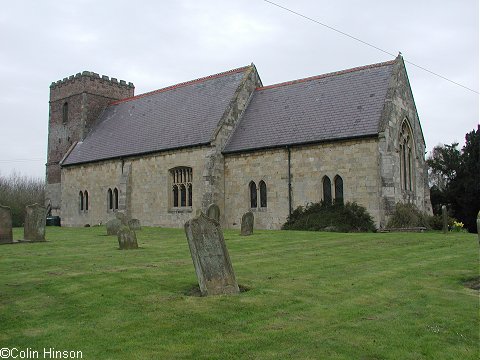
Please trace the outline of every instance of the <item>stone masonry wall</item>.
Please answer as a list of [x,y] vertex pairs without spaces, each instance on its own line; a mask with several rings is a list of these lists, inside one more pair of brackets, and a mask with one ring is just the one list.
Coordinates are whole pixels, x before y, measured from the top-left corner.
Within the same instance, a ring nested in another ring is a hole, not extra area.
[[[142,225],[149,226],[182,227],[187,220],[194,216],[196,210],[201,208],[203,195],[206,190],[202,175],[206,157],[209,147],[202,147],[161,153],[161,154],[123,160],[114,160],[62,168],[62,226],[80,226],[104,223],[115,217],[115,213],[108,210],[107,197],[108,189],[116,188],[120,191],[119,199],[123,199],[119,210],[125,210],[130,217],[139,219]],[[171,210],[171,194],[170,169],[180,166],[192,167],[193,179],[193,202],[192,207],[179,210]],[[79,199],[79,192],[87,190],[89,194],[89,210],[85,212],[80,212]],[[132,192],[128,195],[124,194],[128,189]]]
[[[332,196],[334,196],[334,176],[339,175],[343,178],[344,192],[344,201],[356,202],[361,205],[365,206],[373,217],[378,226],[380,222],[380,208],[379,195],[381,184],[379,177],[378,154],[377,156],[378,140],[374,139],[362,139],[297,147],[291,148],[292,210],[299,206],[304,206],[309,203],[318,202],[323,199],[323,191],[322,180],[326,174],[332,182]],[[241,216],[248,210],[253,210],[255,217],[255,228],[266,229],[279,229],[286,220],[289,213],[288,205],[288,151],[285,148],[238,154],[228,154],[225,159],[225,202],[228,206],[225,211],[226,221],[226,227],[239,228]],[[257,186],[261,180],[265,181],[267,188],[267,208],[250,209],[249,183],[253,180]]]
[[[393,72],[380,125],[379,142],[378,150],[380,157],[380,175],[382,183],[381,191],[382,211],[380,215],[380,226],[384,227],[398,202],[410,202],[415,204],[419,209],[428,213],[432,213],[428,183],[428,175],[425,160],[425,143],[404,63],[402,59],[398,57]],[[407,120],[410,125],[413,135],[414,154],[413,159],[413,191],[402,190],[401,182],[399,137],[403,120]]]

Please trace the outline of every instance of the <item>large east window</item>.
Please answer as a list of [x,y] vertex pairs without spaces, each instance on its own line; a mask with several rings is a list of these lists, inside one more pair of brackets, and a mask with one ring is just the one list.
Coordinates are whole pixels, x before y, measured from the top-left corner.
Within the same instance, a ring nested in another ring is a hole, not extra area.
[[401,128],[399,141],[400,157],[400,172],[401,186],[403,190],[412,191],[413,187],[413,144],[412,133],[409,125],[407,120],[404,120]]

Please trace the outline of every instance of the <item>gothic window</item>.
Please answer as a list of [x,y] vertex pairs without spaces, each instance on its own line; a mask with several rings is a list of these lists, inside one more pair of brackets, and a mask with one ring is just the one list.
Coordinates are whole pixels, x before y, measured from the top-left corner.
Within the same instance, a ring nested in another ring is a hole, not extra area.
[[114,210],[118,210],[119,206],[118,207],[119,201],[119,193],[117,188],[114,188],[113,193],[113,208]]
[[83,211],[84,209],[84,198],[83,193],[81,190],[79,193],[79,207],[80,211]]
[[257,208],[257,189],[256,185],[254,181],[251,181],[249,185],[250,201],[250,207],[253,208]]
[[267,189],[266,184],[262,179],[259,183],[260,197],[260,207],[265,208],[267,207]]
[[88,211],[89,209],[89,196],[88,191],[85,190],[84,193],[84,207],[85,211]]
[[324,176],[323,181],[323,199],[324,203],[329,204],[333,203],[332,202],[332,199],[331,182],[329,177],[328,176]]
[[406,119],[402,124],[400,135],[399,143],[400,147],[400,174],[401,186],[403,190],[411,191],[413,187],[413,165],[412,163],[413,139],[409,124]]
[[63,104],[62,111],[62,120],[63,124],[66,124],[68,121],[68,102],[66,102]]
[[171,169],[170,173],[172,185],[171,196],[172,202],[171,200],[172,207],[177,208],[177,207],[181,208],[192,207],[193,194],[192,187],[193,175],[192,168],[188,167],[176,167],[178,168]]
[[112,188],[109,188],[107,194],[107,198],[108,210],[111,211],[113,210],[113,193],[111,189]]
[[338,203],[343,203],[343,179],[338,175],[334,177],[335,195],[335,202]]

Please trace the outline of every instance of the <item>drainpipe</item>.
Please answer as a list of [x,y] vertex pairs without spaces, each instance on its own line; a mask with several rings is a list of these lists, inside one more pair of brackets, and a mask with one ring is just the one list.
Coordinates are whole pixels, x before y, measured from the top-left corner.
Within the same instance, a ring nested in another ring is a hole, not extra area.
[[286,147],[288,154],[288,194],[289,212],[289,216],[291,216],[292,212],[292,200],[291,181],[291,151],[290,146],[288,146]]

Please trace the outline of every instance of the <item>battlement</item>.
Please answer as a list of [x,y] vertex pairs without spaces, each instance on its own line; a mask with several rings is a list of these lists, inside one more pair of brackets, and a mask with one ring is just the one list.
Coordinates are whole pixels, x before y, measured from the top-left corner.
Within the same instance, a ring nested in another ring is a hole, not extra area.
[[51,83],[50,88],[53,89],[62,86],[70,84],[82,79],[86,79],[87,78],[92,81],[99,81],[103,83],[109,83],[113,85],[117,85],[121,87],[134,88],[134,84],[132,82],[128,82],[128,83],[124,80],[119,80],[116,78],[111,78],[105,74],[101,76],[97,73],[89,71],[85,71],[73,75]]

